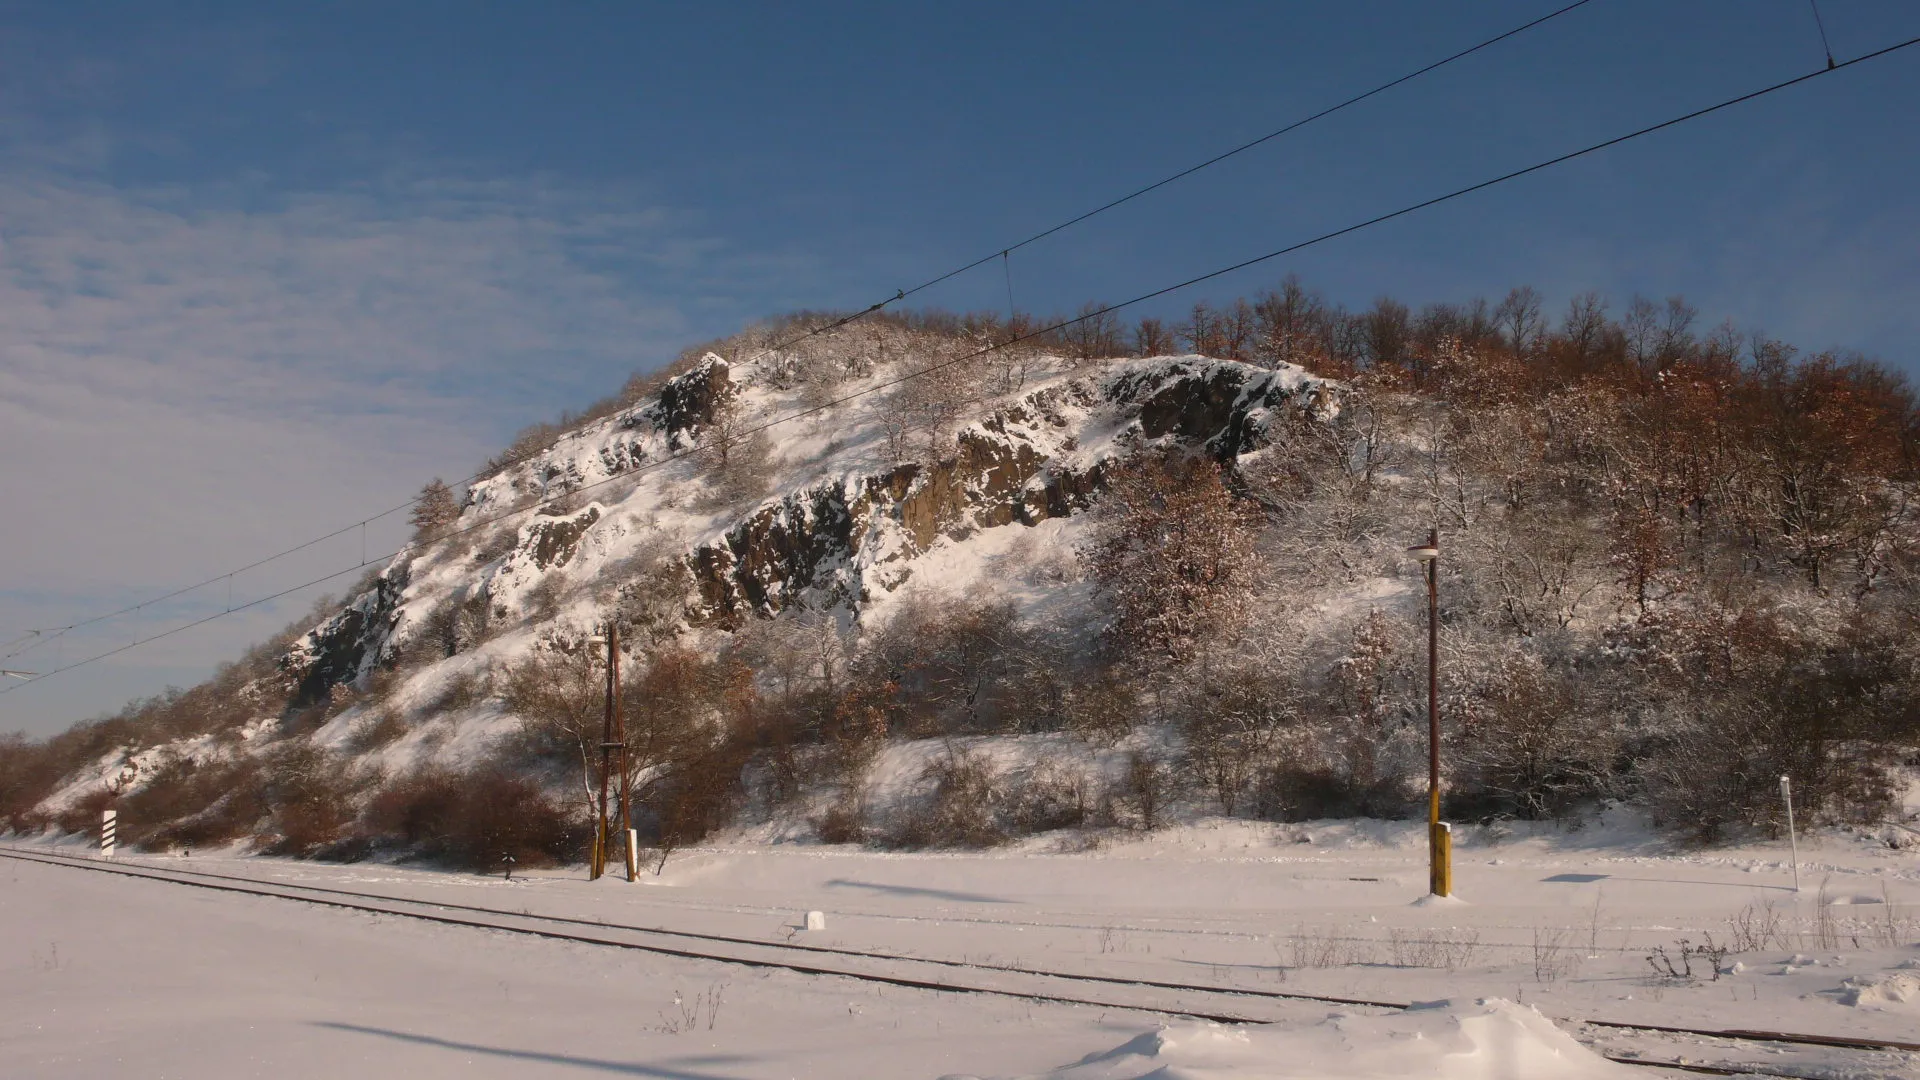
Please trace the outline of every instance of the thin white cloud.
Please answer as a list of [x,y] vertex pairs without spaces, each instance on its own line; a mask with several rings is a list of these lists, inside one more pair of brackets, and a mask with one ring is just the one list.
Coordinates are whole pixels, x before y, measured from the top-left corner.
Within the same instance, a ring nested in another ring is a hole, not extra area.
[[[472,468],[514,427],[614,389],[627,372],[670,356],[695,325],[685,310],[719,281],[760,278],[791,266],[737,258],[675,211],[534,179],[393,178],[327,192],[275,192],[265,185],[131,191],[46,170],[0,177],[0,476],[0,637],[70,620],[224,570],[402,500],[428,477]],[[0,696],[0,729],[47,731],[122,701],[129,679],[76,676]],[[167,677],[232,656],[236,646],[306,607],[304,595],[219,629],[185,634],[116,662],[116,672],[145,665]],[[203,612],[225,600],[216,594],[63,641],[66,661]],[[357,535],[239,581],[242,600],[354,561]],[[387,549],[405,529],[391,518],[368,537],[373,552]]]

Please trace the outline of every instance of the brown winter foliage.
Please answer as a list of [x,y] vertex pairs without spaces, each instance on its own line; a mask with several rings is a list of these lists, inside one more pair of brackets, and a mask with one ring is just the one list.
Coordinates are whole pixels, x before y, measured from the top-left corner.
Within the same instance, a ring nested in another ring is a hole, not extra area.
[[[1777,777],[1787,773],[1814,818],[1869,823],[1888,814],[1903,771],[1920,759],[1920,407],[1905,380],[1863,357],[1816,354],[1725,325],[1703,333],[1684,299],[1632,299],[1617,318],[1601,296],[1577,296],[1556,320],[1528,287],[1499,300],[1411,307],[1387,296],[1349,312],[1290,278],[1260,295],[1122,326],[1090,304],[1078,323],[1008,347],[1052,318],[885,312],[809,338],[837,315],[804,312],[686,352],[671,373],[712,351],[735,362],[787,341],[766,378],[816,404],[833,400],[848,379],[934,368],[937,374],[899,384],[872,412],[896,461],[946,454],[969,407],[1024,386],[1043,351],[1080,375],[1115,357],[1192,351],[1269,368],[1292,364],[1340,381],[1332,409],[1272,416],[1261,445],[1244,455],[1140,437],[1106,469],[1081,549],[1056,581],[1093,597],[1075,616],[1031,623],[1005,598],[910,587],[878,619],[798,609],[689,649],[680,635],[685,569],[669,558],[609,572],[628,642],[623,695],[633,825],[662,855],[743,817],[790,814],[812,821],[823,840],[977,847],[1056,827],[1154,827],[1196,811],[1290,820],[1414,812],[1425,780],[1425,589],[1403,549],[1438,528],[1446,813],[1459,819],[1579,818],[1609,801],[1636,804],[1680,836],[1702,842],[1776,825]],[[13,828],[84,827],[113,794],[91,790],[50,823],[32,810],[75,772],[181,736],[215,732],[215,753],[162,759],[124,799],[134,841],[169,847],[248,838],[289,854],[348,857],[385,847],[472,867],[579,858],[596,803],[606,669],[596,648],[552,637],[517,663],[460,681],[412,715],[382,711],[378,685],[296,713],[272,663],[286,637],[192,691],[175,691],[40,743],[0,742],[0,819]],[[519,719],[519,735],[473,769],[380,776],[298,738],[343,707],[370,706],[349,747],[379,751],[441,711],[490,702]],[[716,503],[756,497],[771,480],[750,417],[723,410],[703,473]],[[446,605],[396,663],[409,670],[470,650],[494,633],[485,596]],[[898,806],[876,806],[867,787],[873,763],[891,742],[934,739],[940,747]],[[520,460],[579,422],[640,402],[657,376],[558,424],[532,427],[492,467]],[[1015,735],[1056,756],[1019,766],[973,748],[978,737]],[[428,537],[458,513],[451,489],[430,485],[415,524]],[[274,737],[241,750],[231,734],[262,716],[280,721]]]
[[1256,582],[1257,561],[1253,546],[1252,507],[1226,490],[1220,465],[1201,454],[1176,450],[1141,455],[1113,471],[1099,508],[1102,527],[1084,556],[1089,576],[1107,591],[1114,615],[1106,634],[1112,648],[1125,655],[1179,663],[1193,659],[1209,638],[1234,632],[1245,621]]

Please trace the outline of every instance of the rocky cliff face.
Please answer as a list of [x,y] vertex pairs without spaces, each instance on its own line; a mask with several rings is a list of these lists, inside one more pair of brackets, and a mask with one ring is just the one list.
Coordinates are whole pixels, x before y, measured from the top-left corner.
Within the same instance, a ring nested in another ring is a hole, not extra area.
[[295,642],[279,661],[280,669],[290,682],[294,706],[305,706],[324,700],[335,686],[363,678],[380,656],[394,629],[398,602],[406,583],[406,566],[396,566],[379,575],[371,587],[350,600],[339,612]]
[[[409,553],[290,650],[281,663],[303,701],[320,701],[334,685],[363,678],[456,607],[495,627],[518,626],[523,639],[603,618],[641,564],[682,568],[678,621],[684,628],[728,631],[802,603],[813,610],[841,607],[857,617],[874,595],[901,587],[935,545],[963,545],[989,530],[1028,527],[1081,512],[1095,499],[1110,461],[1134,447],[1175,439],[1227,460],[1258,445],[1266,426],[1287,409],[1328,417],[1338,408],[1334,388],[1295,369],[1272,371],[1194,356],[1120,361],[1089,371],[1064,369],[973,407],[939,453],[898,460],[881,434],[889,403],[877,395],[780,432],[770,457],[771,494],[748,505],[715,503],[695,449],[723,406],[757,419],[786,412],[792,395],[763,383],[755,366],[710,356],[640,406],[569,433],[554,447],[474,485],[459,526],[463,536]],[[497,532],[472,527],[498,517]]]
[[1081,453],[1079,438],[1090,427],[1103,428],[1115,447],[1173,438],[1205,447],[1223,461],[1253,447],[1277,409],[1294,408],[1324,413],[1332,406],[1326,385],[1240,364],[1194,359],[1135,362],[1105,376],[1074,378],[1041,388],[991,412],[957,434],[955,452],[930,462],[905,462],[883,472],[818,484],[764,506],[688,556],[700,590],[694,616],[730,626],[749,616],[772,616],[806,590],[824,590],[829,600],[860,604],[869,574],[896,579],[907,563],[943,538],[961,542],[979,530],[1017,524],[1026,526],[1086,509],[1099,487],[1110,453]]

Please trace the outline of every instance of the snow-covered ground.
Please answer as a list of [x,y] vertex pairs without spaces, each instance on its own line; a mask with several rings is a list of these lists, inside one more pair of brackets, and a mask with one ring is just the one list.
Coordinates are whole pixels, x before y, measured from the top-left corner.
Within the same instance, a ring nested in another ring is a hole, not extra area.
[[[340,866],[203,853],[122,859],[500,909],[1078,973],[1445,1005],[1395,1014],[1244,998],[1270,1025],[1224,1028],[1141,1013],[922,991],[589,948],[7,861],[0,864],[0,1055],[10,1076],[468,1076],[593,1073],[685,1078],[1027,1076],[1109,1080],[1139,1077],[1601,1076],[1624,1070],[1580,1049],[1572,1035],[1617,1054],[1751,1063],[1813,1077],[1920,1076],[1920,1058],[1842,1050],[1774,1053],[1586,1028],[1572,1021],[1602,1019],[1705,1028],[1754,1028],[1914,1040],[1920,1014],[1920,855],[1838,833],[1803,842],[1797,894],[1784,843],[1676,854],[1625,825],[1534,835],[1461,832],[1455,904],[1422,904],[1425,850],[1414,825],[1337,822],[1289,827],[1222,822],[1112,839],[1094,851],[1046,851],[1043,844],[982,854],[890,854],[808,845],[740,843],[677,854],[658,878],[586,882],[576,870],[489,878],[377,864]],[[1718,964],[1692,957],[1693,979],[1657,977],[1647,958],[1659,947],[1673,961],[1707,940],[1734,949]],[[797,931],[806,910],[825,912],[825,931]]]

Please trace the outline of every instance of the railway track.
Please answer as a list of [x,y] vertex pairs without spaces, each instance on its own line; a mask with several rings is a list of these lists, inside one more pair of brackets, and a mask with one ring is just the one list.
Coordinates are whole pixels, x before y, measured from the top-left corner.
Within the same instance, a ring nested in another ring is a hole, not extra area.
[[[1281,1010],[1292,1005],[1337,1005],[1392,1011],[1408,1009],[1413,1003],[1070,972],[625,924],[321,886],[297,884],[142,863],[118,863],[38,849],[0,845],[0,858],[150,880],[202,889],[294,901],[363,913],[695,960],[854,980],[937,992],[981,994],[1241,1024],[1289,1019]],[[1920,1043],[1842,1036],[1744,1029],[1702,1029],[1568,1017],[1562,1023],[1588,1028],[1744,1044],[1920,1054]],[[1795,1074],[1607,1053],[1609,1060],[1631,1065],[1713,1075],[1799,1078]],[[1089,989],[1134,991],[1132,995]]]

